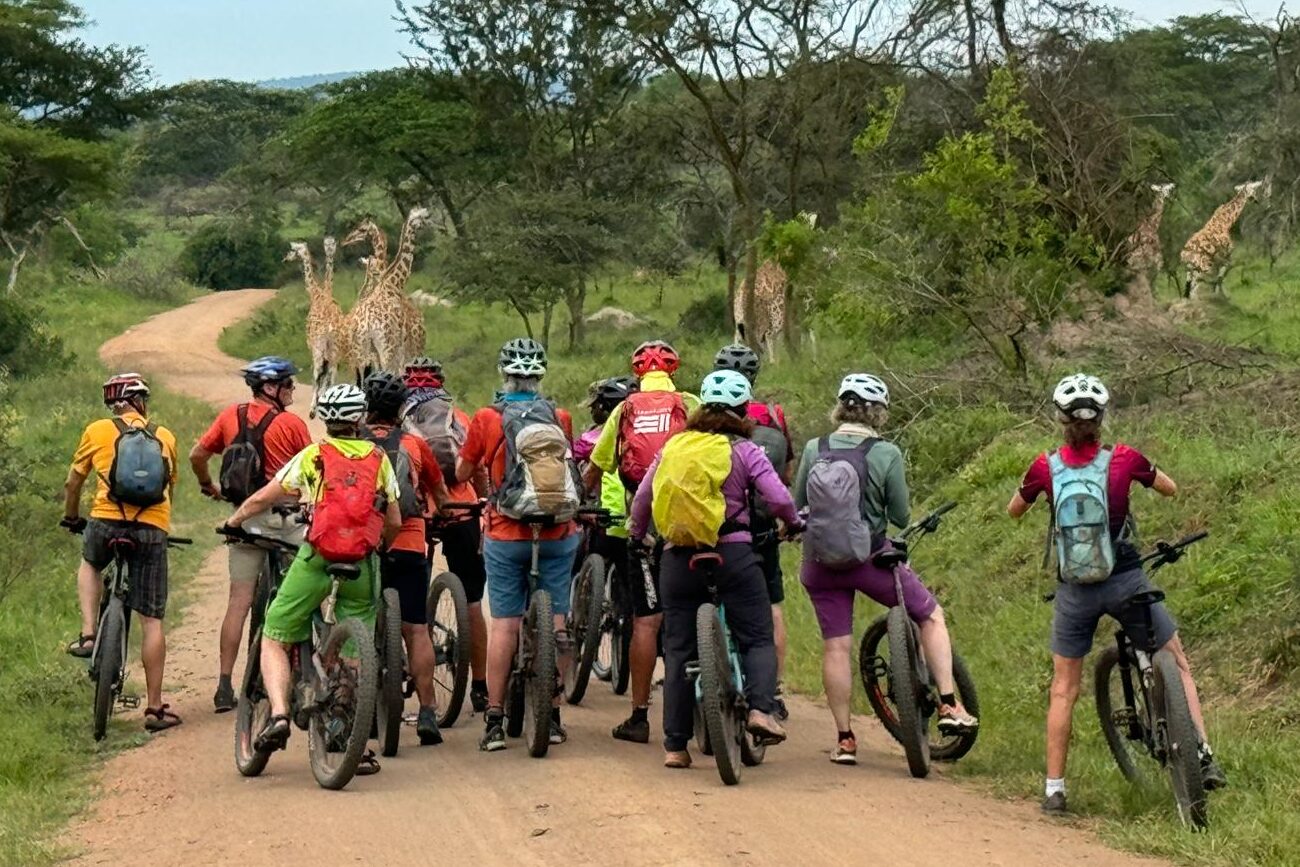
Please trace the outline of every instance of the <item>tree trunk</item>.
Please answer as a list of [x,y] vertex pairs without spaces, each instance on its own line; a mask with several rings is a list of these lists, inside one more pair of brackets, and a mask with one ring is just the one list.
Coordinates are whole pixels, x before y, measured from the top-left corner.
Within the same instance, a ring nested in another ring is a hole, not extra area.
[[794,281],[788,279],[785,288],[785,311],[784,342],[791,358],[797,359],[801,354],[802,344],[800,330],[802,318],[798,302],[798,294],[795,288]]
[[565,299],[569,315],[569,350],[572,351],[582,346],[585,341],[585,309],[586,287],[585,278],[579,278],[577,285],[566,290]]
[[964,0],[964,8],[967,26],[967,38],[966,42],[967,58],[972,87],[977,86],[979,81],[978,54],[978,22],[974,8],[974,0]]
[[1006,20],[1006,0],[991,0],[990,4],[993,15],[995,27],[999,42],[1006,57],[1008,65],[1013,68],[1017,66],[1018,56],[1010,35]]
[[734,316],[736,295],[738,290],[737,281],[737,272],[738,260],[728,253],[724,257],[724,266],[726,270],[727,284],[727,296],[725,316],[725,323],[734,334],[738,324]]
[[436,193],[451,222],[457,238],[463,240],[468,237],[463,211],[455,202],[449,190],[444,183],[437,187]]
[[510,303],[522,319],[527,337],[533,340],[535,337],[531,321],[525,308],[515,299],[511,297]]
[[555,304],[553,300],[547,300],[543,306],[543,322],[542,327],[541,342],[543,346],[549,349],[550,343],[550,336]]

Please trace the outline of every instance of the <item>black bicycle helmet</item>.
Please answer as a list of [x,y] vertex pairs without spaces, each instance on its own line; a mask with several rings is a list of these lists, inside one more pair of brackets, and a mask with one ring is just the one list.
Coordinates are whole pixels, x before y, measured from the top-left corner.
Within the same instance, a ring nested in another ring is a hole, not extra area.
[[752,383],[758,374],[761,366],[760,358],[754,350],[744,344],[734,343],[721,348],[715,356],[714,363],[715,370],[731,370],[741,373]]
[[396,417],[408,395],[408,389],[400,376],[384,371],[379,371],[366,378],[364,385],[367,407],[369,412],[386,417]]
[[638,381],[632,376],[618,376],[601,380],[593,384],[590,393],[589,406],[598,407],[611,411],[628,397],[632,393],[638,390]]

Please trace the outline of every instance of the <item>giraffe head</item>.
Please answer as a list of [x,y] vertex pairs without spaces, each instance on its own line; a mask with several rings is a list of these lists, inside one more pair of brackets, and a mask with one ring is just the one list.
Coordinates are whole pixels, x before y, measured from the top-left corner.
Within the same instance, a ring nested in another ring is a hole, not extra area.
[[333,259],[337,251],[337,244],[336,239],[332,236],[327,236],[324,240],[324,252],[327,257]]
[[1245,200],[1249,200],[1258,196],[1260,192],[1265,186],[1265,181],[1252,181],[1237,185],[1234,190],[1237,194],[1242,196]]
[[430,217],[430,212],[428,208],[422,207],[415,207],[408,213],[407,222],[412,229],[416,229],[428,224]]
[[1151,189],[1160,200],[1166,198],[1172,194],[1176,185],[1172,183],[1164,183],[1162,184],[1152,184]]
[[283,261],[290,261],[297,260],[306,261],[309,256],[309,250],[307,244],[301,241],[295,241],[290,243],[290,250],[285,256]]
[[369,240],[373,232],[379,231],[377,226],[371,219],[367,218],[359,223],[342,241],[342,246],[346,247],[355,245],[363,242]]

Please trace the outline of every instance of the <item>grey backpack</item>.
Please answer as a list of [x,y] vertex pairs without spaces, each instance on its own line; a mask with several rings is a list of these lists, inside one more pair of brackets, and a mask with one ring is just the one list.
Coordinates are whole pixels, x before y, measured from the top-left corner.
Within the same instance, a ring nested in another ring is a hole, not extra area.
[[166,499],[170,478],[170,469],[161,443],[157,436],[157,425],[151,423],[139,426],[131,425],[119,418],[114,418],[113,422],[118,431],[113,459],[108,480],[109,498],[114,502],[143,508],[163,503]]
[[760,424],[756,422],[749,439],[762,449],[779,475],[783,473],[787,463],[789,452],[789,444],[782,428],[774,407],[768,404],[767,411],[772,424]]
[[808,517],[803,549],[818,563],[834,569],[849,569],[867,562],[877,547],[865,511],[868,478],[866,465],[868,452],[880,439],[870,438],[851,448],[831,448],[829,437],[822,437],[818,442],[818,454],[807,478]]
[[422,517],[424,513],[424,504],[417,489],[417,481],[411,459],[401,441],[403,434],[402,428],[394,426],[386,436],[367,435],[368,439],[385,451],[391,463],[399,489],[399,509],[403,519]]
[[560,426],[555,406],[541,397],[530,400],[504,400],[496,404],[501,419],[506,460],[505,474],[501,486],[494,494],[494,505],[501,514],[514,520],[548,517],[558,524],[574,518],[580,503],[580,493],[583,489],[568,437]]
[[411,396],[402,411],[403,425],[407,431],[423,438],[429,445],[446,479],[454,481],[457,456],[466,439],[467,429],[456,417],[452,398],[445,391],[437,390]]

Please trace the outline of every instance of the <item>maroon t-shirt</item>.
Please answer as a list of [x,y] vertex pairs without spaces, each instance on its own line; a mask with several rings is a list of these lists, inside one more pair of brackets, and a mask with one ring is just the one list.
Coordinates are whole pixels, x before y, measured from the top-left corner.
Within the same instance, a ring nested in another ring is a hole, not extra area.
[[[1142,453],[1127,445],[1119,443],[1112,447],[1112,455],[1109,471],[1108,499],[1112,537],[1119,539],[1129,514],[1131,485],[1135,482],[1150,489],[1156,477],[1156,468]],[[1047,452],[1037,457],[1024,477],[1019,492],[1026,503],[1034,503],[1042,493],[1051,501],[1051,476]],[[1098,443],[1077,448],[1064,445],[1058,450],[1066,466],[1082,467],[1095,459],[1101,447]]]

